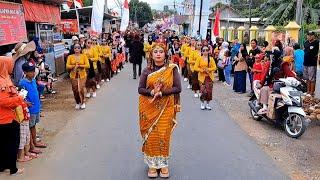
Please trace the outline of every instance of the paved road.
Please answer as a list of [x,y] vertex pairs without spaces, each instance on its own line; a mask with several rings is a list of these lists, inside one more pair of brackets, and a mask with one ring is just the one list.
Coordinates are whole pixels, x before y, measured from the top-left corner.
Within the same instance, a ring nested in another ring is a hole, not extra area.
[[[23,179],[67,180],[71,179],[84,180],[120,180],[124,179],[137,180],[147,179],[146,174],[147,169],[142,160],[142,156],[140,152],[141,139],[139,133],[137,110],[137,85],[138,81],[130,78],[130,70],[127,65],[126,69],[109,84],[104,86],[98,93],[98,98],[89,102],[87,109],[79,113],[78,117],[72,120],[55,138],[46,156],[34,161],[31,167],[27,167]],[[180,180],[242,179],[289,179],[258,146],[232,120],[217,102],[213,103],[213,112],[199,110],[199,101],[192,97],[192,93],[187,90],[183,90],[182,97],[183,112],[179,114],[179,123],[173,137],[171,167],[171,179]]]

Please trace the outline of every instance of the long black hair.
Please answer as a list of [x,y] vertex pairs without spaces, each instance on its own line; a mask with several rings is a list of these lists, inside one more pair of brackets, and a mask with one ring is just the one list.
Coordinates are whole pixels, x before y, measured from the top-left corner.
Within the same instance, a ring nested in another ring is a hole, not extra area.
[[[209,53],[210,48],[209,45],[203,45],[201,49],[201,52],[203,52],[203,50],[205,47],[209,49],[208,50]],[[210,65],[210,54],[208,53],[207,60],[208,62],[208,68]]]
[[248,52],[246,46],[246,44],[244,43],[240,44],[244,47],[244,49],[240,51],[243,57],[246,58],[248,56]]

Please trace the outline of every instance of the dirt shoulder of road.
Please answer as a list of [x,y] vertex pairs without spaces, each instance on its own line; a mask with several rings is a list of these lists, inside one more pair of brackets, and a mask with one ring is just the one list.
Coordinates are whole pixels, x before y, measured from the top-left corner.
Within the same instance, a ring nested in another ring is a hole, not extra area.
[[287,136],[284,131],[281,130],[274,127],[272,123],[266,121],[258,122],[253,120],[249,112],[248,102],[249,98],[247,94],[238,94],[233,92],[232,87],[227,87],[219,82],[215,82],[214,85],[213,93],[215,101],[219,103],[239,126],[244,131],[275,161],[292,179],[320,179],[320,170],[319,166],[320,162],[319,156],[320,152],[320,140],[319,142],[320,134],[320,122],[315,121],[311,122],[303,136],[298,139],[294,139]]
[[[54,90],[58,93],[54,94],[49,94],[45,95],[46,99],[42,100],[42,113],[43,117],[41,117],[40,122],[38,126],[39,131],[44,140],[48,141],[58,133],[65,127],[69,120],[73,119],[77,112],[74,108],[74,101],[73,94],[71,88],[70,80],[65,77],[61,77],[58,81],[54,83]],[[50,143],[49,144],[50,147]]]

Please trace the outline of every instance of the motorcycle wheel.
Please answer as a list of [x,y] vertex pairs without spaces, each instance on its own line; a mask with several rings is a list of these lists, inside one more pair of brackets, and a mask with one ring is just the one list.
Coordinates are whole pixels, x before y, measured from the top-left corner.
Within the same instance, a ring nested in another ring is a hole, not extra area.
[[253,119],[257,121],[261,121],[262,119],[262,117],[257,114],[254,110],[250,108],[250,113]]
[[303,116],[299,114],[294,113],[290,113],[288,117],[285,119],[284,124],[284,128],[287,135],[292,138],[298,138],[305,132],[306,128],[306,124],[304,116]]

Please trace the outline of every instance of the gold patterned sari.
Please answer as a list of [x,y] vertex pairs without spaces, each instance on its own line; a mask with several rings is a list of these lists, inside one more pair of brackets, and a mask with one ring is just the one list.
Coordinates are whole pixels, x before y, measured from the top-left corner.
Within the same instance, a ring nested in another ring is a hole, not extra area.
[[[139,100],[139,107],[140,129],[143,140],[142,152],[144,153],[144,161],[150,168],[154,168],[158,169],[163,168],[168,166],[168,162],[170,150],[170,143],[171,135],[176,124],[176,113],[180,110],[180,106],[178,100],[178,95],[174,95],[164,96],[153,101],[152,102],[153,97],[151,97],[140,95]],[[163,90],[167,89],[172,88],[173,84],[173,70],[178,66],[171,64],[169,66],[165,66],[157,71],[154,72],[148,75],[146,85],[148,89],[153,89],[154,84],[160,81],[163,85]]]

